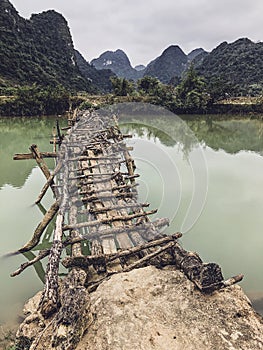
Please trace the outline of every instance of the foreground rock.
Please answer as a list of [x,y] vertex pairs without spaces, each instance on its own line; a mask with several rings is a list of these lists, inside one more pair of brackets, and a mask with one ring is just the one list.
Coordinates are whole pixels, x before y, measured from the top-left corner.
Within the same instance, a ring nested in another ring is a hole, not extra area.
[[[201,294],[187,278],[180,272],[172,267],[159,270],[152,266],[112,276],[109,280],[101,284],[96,291],[91,294],[91,311],[93,315],[93,320],[76,350],[132,350],[136,349],[147,350],[181,350],[185,349],[212,350],[256,350],[263,349],[263,319],[252,308],[250,302],[239,286],[233,286],[208,296]],[[37,335],[40,331],[33,322],[32,326],[22,327],[17,336]],[[47,329],[45,336],[39,341],[37,349],[47,349],[46,341],[50,336]],[[37,304],[31,301],[26,310],[33,312]]]

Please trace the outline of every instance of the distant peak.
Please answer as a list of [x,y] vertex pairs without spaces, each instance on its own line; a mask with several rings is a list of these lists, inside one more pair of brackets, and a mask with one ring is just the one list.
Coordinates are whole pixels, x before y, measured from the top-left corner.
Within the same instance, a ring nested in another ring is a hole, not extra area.
[[127,56],[125,52],[121,49],[118,49],[114,52],[117,54],[122,54],[126,56]]
[[163,51],[163,55],[164,54],[172,52],[181,53],[185,55],[185,54],[181,48],[177,45],[172,45],[170,46]]
[[145,66],[141,64],[142,65],[137,65],[133,68],[136,69],[137,71],[141,71],[145,69],[146,67]]
[[202,48],[197,48],[195,49],[190,52],[189,52],[187,56],[189,61],[191,61],[195,59],[195,58],[201,54],[203,54],[207,52]]
[[249,44],[254,43],[253,41],[246,37],[242,38],[240,38],[233,42],[234,43],[245,43]]

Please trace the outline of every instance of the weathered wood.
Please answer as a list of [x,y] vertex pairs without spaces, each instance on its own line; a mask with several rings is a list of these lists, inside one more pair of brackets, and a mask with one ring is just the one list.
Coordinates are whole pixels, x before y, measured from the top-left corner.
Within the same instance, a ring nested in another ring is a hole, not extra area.
[[81,161],[98,160],[103,160],[107,159],[112,160],[119,160],[120,158],[120,156],[108,155],[110,156],[98,156],[100,157],[92,156],[80,156],[71,158],[70,157],[68,161],[73,162],[77,161]]
[[44,288],[41,300],[39,305],[39,309],[41,313],[44,317],[48,317],[58,310],[60,306],[60,301],[58,280],[59,264],[63,246],[62,240],[63,234],[64,217],[68,206],[69,198],[69,190],[67,186],[67,183],[69,175],[68,163],[67,162],[68,156],[67,151],[64,145],[65,156],[63,186],[62,196],[59,209],[56,220],[56,225],[54,233],[53,243],[50,251],[48,263],[46,271],[46,279]]
[[[150,222],[152,223],[146,223],[138,225],[129,225],[121,227],[113,227],[111,228],[93,231],[91,231],[87,234],[82,235],[82,237],[77,240],[71,240],[70,238],[66,238],[65,245],[68,245],[81,241],[92,239],[92,240],[101,238],[101,237],[113,234],[117,234],[125,232],[131,234],[135,232],[140,233],[141,236],[148,237],[143,242],[153,240],[160,237],[160,233],[157,231],[153,232],[153,228],[154,222]],[[158,221],[159,219],[155,220],[155,221],[158,227],[160,227]],[[150,234],[148,234],[148,231],[150,231]]]
[[132,210],[139,207],[148,207],[151,205],[148,203],[134,203],[128,204],[130,203],[123,203],[125,204],[115,205],[114,205],[110,207],[95,208],[83,210],[79,211],[80,214],[86,214],[88,213],[93,214],[97,213],[96,214],[110,211],[111,210],[127,209]]
[[18,269],[11,274],[9,275],[12,277],[14,277],[20,274],[27,268],[33,265],[37,262],[43,259],[49,255],[50,254],[50,250],[48,249],[46,250],[40,251],[38,255],[33,259],[29,261],[22,264],[21,265]]
[[104,258],[104,262],[107,263],[119,258],[124,257],[128,257],[146,249],[162,245],[176,240],[183,236],[181,233],[177,233],[170,236],[168,236],[155,240],[151,242],[141,244],[137,246],[124,250],[118,252],[113,254],[104,255],[101,251],[96,255],[84,256],[75,258],[69,257],[64,258],[62,263],[64,267],[69,268],[74,266],[79,267],[87,267],[96,262],[96,260]]
[[64,214],[60,211],[57,216],[56,223],[56,227],[52,246],[50,250],[49,259],[46,272],[46,279],[42,297],[39,306],[40,311],[43,316],[47,318],[59,309],[60,305],[58,278],[59,263],[62,250],[63,246],[62,241],[62,236],[63,234],[62,227],[64,219]]
[[56,145],[58,144],[57,139],[56,129],[57,128],[53,127],[53,140],[50,141],[50,144],[53,144],[53,152],[56,152],[57,148]]
[[115,199],[121,198],[125,199],[130,198],[134,198],[135,194],[132,192],[126,192],[112,193],[108,191],[109,192],[105,192],[105,194],[96,194],[89,196],[81,198],[81,200],[84,202],[82,203],[91,202],[102,200]]
[[164,253],[165,252],[169,249],[173,248],[175,244],[174,242],[171,242],[165,245],[166,246],[161,247],[153,252],[149,254],[148,254],[142,258],[125,268],[123,271],[126,272],[130,271],[135,268],[139,268],[144,266],[152,259],[159,255]]
[[86,195],[91,196],[95,194],[100,193],[106,192],[108,194],[114,191],[117,191],[125,189],[132,189],[138,186],[138,184],[132,184],[134,185],[126,184],[124,185],[120,185],[116,186],[116,185],[108,189],[103,188],[97,189],[94,188],[90,190],[81,190],[79,193],[79,195]]
[[103,253],[103,249],[101,244],[100,241],[95,239],[96,240],[92,240],[91,254],[96,257],[93,263],[94,267],[98,274],[105,273],[107,269],[106,270],[106,265],[105,256]]
[[52,344],[52,348],[59,350],[74,350],[77,346],[84,333],[92,322],[93,318],[90,309],[90,298],[87,290],[84,286],[86,278],[86,274],[83,270],[77,269],[73,269],[69,274],[63,284],[61,296],[61,306],[54,320],[52,330],[53,328]]
[[157,208],[156,210],[152,210],[147,212],[142,213],[138,213],[125,216],[118,216],[108,217],[104,219],[100,219],[98,220],[80,223],[73,225],[66,225],[63,227],[63,231],[69,230],[72,229],[78,229],[83,227],[98,226],[96,225],[111,223],[115,221],[126,221],[131,220],[135,218],[141,217],[154,214],[157,213]]
[[[39,150],[38,149],[37,145],[31,145],[30,149],[39,167],[42,171],[47,180],[49,179],[51,175],[49,170],[45,162],[41,156],[41,154]],[[51,188],[53,192],[55,197],[58,198],[59,194],[58,189],[54,188],[51,187]]]
[[[75,205],[74,204],[74,198],[71,203],[71,201],[70,200],[69,211],[69,223],[71,226],[75,226],[77,224],[78,210],[77,206]],[[82,256],[81,245],[80,243],[76,243],[71,246],[72,252],[72,256]],[[70,236],[72,239],[76,239],[80,238],[80,235],[78,229],[74,227],[72,227],[72,229],[70,231]],[[71,183],[71,191],[72,189],[72,188],[77,189],[76,186],[77,183],[75,181]],[[69,170],[72,172],[73,165],[71,162],[69,165]],[[69,177],[70,175],[71,173],[69,173]]]
[[223,281],[223,287],[227,287],[232,286],[232,285],[237,283],[243,280],[244,275],[242,274],[238,274],[240,275],[237,275],[228,279],[228,280]]
[[44,216],[42,220],[35,230],[33,234],[33,236],[30,241],[23,246],[23,247],[18,250],[19,253],[23,253],[32,249],[38,244],[43,233],[47,227],[58,211],[59,209],[59,200],[57,200],[49,209]]
[[[33,153],[26,153],[22,154],[16,154],[13,156],[13,160],[26,160],[33,159],[35,158]],[[55,152],[40,152],[41,159],[42,158],[55,158],[57,157],[57,153]]]
[[60,142],[61,145],[62,142],[64,137],[65,136],[61,134],[59,123],[58,119],[57,118],[56,122],[57,136]]
[[45,184],[42,189],[36,201],[34,202],[37,204],[39,204],[50,186],[57,187],[61,187],[59,186],[55,186],[54,183],[54,177],[56,176],[63,166],[63,165],[62,161],[59,161],[56,167],[53,172],[50,176]]

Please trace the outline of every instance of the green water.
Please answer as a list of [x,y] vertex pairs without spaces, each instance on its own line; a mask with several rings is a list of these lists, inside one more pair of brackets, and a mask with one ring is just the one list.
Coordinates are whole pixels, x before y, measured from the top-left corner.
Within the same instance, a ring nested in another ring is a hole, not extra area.
[[[1,234],[0,256],[16,250],[27,242],[43,216],[41,208],[33,204],[40,191],[41,188],[45,182],[45,178],[33,160],[14,161],[12,158],[15,153],[28,153],[30,144],[37,144],[40,150],[45,151],[52,151],[53,146],[49,144],[55,120],[54,118],[1,118],[0,123],[0,221]],[[8,276],[19,267],[21,263],[33,258],[34,252],[23,255],[7,257],[2,257],[0,261],[0,278],[1,282],[0,297],[0,321],[6,318],[14,309],[14,311],[27,299],[42,287],[42,283],[44,271],[42,266],[39,263],[35,268],[30,268],[21,275],[14,278]],[[47,210],[53,200],[52,196],[49,192],[43,201],[43,205]],[[54,161],[48,158],[47,163],[51,169],[54,165]]]
[[[137,167],[137,172],[142,176],[138,179],[140,200],[150,202],[152,208],[160,208],[155,217],[170,217],[171,223],[166,232],[182,231],[184,235],[181,242],[186,249],[198,252],[204,261],[213,261],[220,264],[226,278],[242,272],[246,276],[241,284],[258,309],[262,311],[263,290],[262,255],[263,237],[262,233],[263,221],[262,211],[263,205],[263,160],[262,156],[263,142],[262,132],[263,122],[256,120],[233,120],[217,122],[209,125],[202,121],[192,121],[187,124],[179,123],[169,116],[148,118],[143,117],[120,119],[122,131],[134,134],[134,138],[128,141],[134,148],[133,154]],[[55,121],[53,118],[17,119],[0,119],[0,202],[1,206],[0,217],[1,237],[0,256],[15,250],[30,239],[34,229],[43,216],[41,209],[33,204],[45,180],[43,176],[33,160],[19,161],[12,161],[13,153],[27,153],[29,145],[36,143],[42,151],[52,151],[49,141]],[[4,319],[10,312],[41,288],[44,271],[40,263],[35,268],[29,268],[20,276],[13,278],[8,276],[22,263],[33,257],[29,254],[25,256],[14,256],[1,258],[0,271],[1,284],[0,295],[0,319]],[[42,205],[47,209],[54,200],[49,192]],[[45,237],[43,245],[47,243],[48,232]],[[48,166],[54,166],[51,159]]]

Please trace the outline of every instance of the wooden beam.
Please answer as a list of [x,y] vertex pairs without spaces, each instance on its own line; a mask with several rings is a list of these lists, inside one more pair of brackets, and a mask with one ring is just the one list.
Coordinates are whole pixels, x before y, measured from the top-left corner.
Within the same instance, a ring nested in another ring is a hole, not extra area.
[[143,250],[161,245],[174,241],[182,237],[182,233],[177,233],[170,236],[166,236],[160,239],[155,240],[141,245],[124,250],[120,251],[116,253],[107,255],[103,254],[94,255],[78,257],[77,258],[71,257],[66,257],[62,263],[64,267],[69,268],[76,266],[79,267],[86,268],[94,263],[100,259],[104,258],[105,263],[113,261],[116,259],[129,256],[137,253]]
[[30,261],[26,262],[22,264],[21,265],[20,267],[9,276],[14,277],[22,273],[27,267],[31,266],[37,262],[43,259],[47,256],[49,255],[50,251],[49,249],[41,251],[40,251],[38,255],[33,259]]
[[[150,238],[152,239],[156,238],[160,234],[157,230],[153,232],[152,230],[155,226],[155,223],[158,228],[164,227],[168,223],[162,222],[161,223],[157,222],[161,219],[156,219],[155,221],[151,222],[144,223],[139,225],[132,225],[121,227],[115,227],[108,229],[104,229],[100,231],[90,232],[88,234],[82,235],[82,237],[78,240],[71,240],[69,237],[65,242],[66,245],[73,244],[73,243],[85,240],[94,239],[98,239],[102,237],[103,236],[125,232],[129,233],[132,232],[140,232],[145,235],[148,231],[152,231],[150,233]],[[148,241],[150,240],[149,238]]]
[[148,203],[125,203],[127,204],[114,205],[109,207],[95,208],[88,209],[80,211],[79,213],[82,214],[89,214],[87,213],[94,214],[106,212],[112,210],[128,209],[132,210],[137,208],[140,207],[148,207],[151,205]]
[[176,243],[175,242],[171,242],[165,245],[166,246],[161,247],[153,252],[144,256],[144,257],[129,265],[125,268],[124,267],[123,272],[128,272],[136,268],[142,267],[146,265],[145,264],[155,257],[161,254],[174,247]]
[[66,225],[63,227],[63,231],[69,230],[72,229],[77,229],[85,227],[95,226],[97,225],[111,223],[114,221],[127,221],[132,220],[132,219],[141,217],[154,214],[157,213],[158,210],[157,209],[146,212],[131,214],[132,215],[122,216],[123,215],[112,217],[108,217],[104,219],[95,220],[87,222],[80,223],[73,225]]
[[[22,154],[16,154],[13,156],[13,160],[24,160],[35,159],[34,154],[32,153],[26,153]],[[55,152],[40,152],[41,159],[42,158],[55,158],[57,157],[57,153]]]

